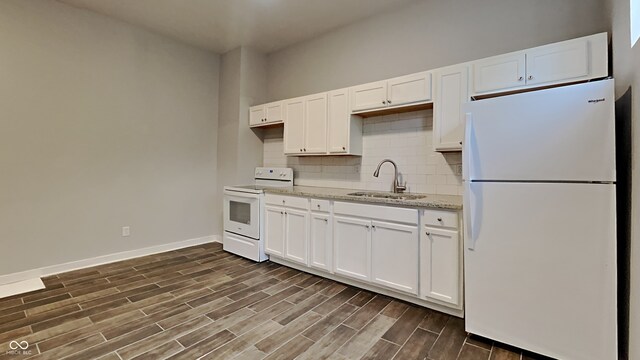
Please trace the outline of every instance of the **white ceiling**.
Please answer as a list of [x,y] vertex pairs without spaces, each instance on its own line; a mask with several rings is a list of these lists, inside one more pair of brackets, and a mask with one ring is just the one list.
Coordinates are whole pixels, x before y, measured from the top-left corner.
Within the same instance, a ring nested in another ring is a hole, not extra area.
[[187,43],[219,53],[223,53],[239,46],[251,46],[268,53],[376,14],[386,11],[416,0],[58,0],[73,6],[90,10],[122,20]]

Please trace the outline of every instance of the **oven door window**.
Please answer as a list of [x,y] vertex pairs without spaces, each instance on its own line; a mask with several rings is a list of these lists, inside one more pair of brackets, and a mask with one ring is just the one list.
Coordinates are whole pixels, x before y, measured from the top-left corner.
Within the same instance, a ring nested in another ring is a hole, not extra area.
[[251,204],[249,203],[230,200],[229,203],[229,220],[238,223],[249,225],[251,225]]

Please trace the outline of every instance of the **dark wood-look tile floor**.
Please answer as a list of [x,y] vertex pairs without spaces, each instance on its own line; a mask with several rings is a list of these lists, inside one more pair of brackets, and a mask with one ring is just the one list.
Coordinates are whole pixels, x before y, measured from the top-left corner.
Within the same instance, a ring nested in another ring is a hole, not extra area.
[[[158,359],[383,359],[481,360],[534,359],[540,357],[465,334],[463,320],[437,312],[268,262],[258,264],[224,252],[219,244],[207,244],[52,276],[45,278],[46,289],[0,300],[0,359],[99,359],[103,360]],[[22,349],[10,350],[11,340],[29,345],[24,355]]]

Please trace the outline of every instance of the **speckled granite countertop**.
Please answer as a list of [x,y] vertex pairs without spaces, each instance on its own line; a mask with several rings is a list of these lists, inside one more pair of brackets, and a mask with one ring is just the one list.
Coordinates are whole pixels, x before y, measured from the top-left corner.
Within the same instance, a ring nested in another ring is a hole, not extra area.
[[435,208],[455,210],[461,210],[463,201],[462,196],[454,195],[419,194],[420,193],[406,193],[401,195],[413,196],[416,195],[422,197],[415,199],[399,199],[349,195],[353,193],[367,193],[385,195],[390,193],[377,192],[351,189],[330,188],[303,186],[295,186],[292,188],[264,188],[265,193],[300,196],[338,200],[352,201],[366,203],[380,204],[420,208]]

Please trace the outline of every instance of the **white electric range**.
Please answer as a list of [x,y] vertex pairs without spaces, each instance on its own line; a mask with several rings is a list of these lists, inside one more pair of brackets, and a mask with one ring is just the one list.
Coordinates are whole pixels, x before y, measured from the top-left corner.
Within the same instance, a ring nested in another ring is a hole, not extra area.
[[264,189],[272,187],[293,187],[293,170],[289,168],[273,168],[259,167],[255,169],[254,185],[230,186],[224,186],[224,193],[223,211],[224,223],[223,249],[227,251],[252,260],[260,262],[269,259],[264,251]]

